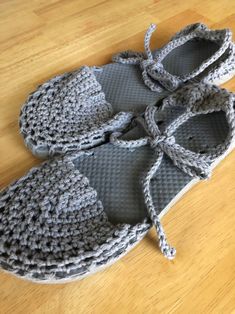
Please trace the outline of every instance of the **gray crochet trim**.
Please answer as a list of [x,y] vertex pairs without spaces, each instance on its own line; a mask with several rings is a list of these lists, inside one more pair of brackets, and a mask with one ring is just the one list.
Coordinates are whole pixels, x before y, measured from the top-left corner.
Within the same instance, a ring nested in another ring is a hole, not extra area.
[[20,131],[24,138],[26,145],[38,156],[45,157],[49,155],[88,148],[99,144],[105,140],[106,133],[117,129],[122,129],[129,124],[133,114],[121,112],[113,116],[112,106],[106,100],[101,86],[97,81],[92,69],[88,67],[83,67],[77,71],[58,76],[48,81],[39,87],[37,91],[31,94],[22,109],[20,115]]
[[[112,61],[124,64],[134,64],[139,65],[142,70],[142,74],[144,82],[152,91],[160,92],[163,88],[168,90],[173,91],[186,82],[198,79],[201,73],[206,82],[212,82],[217,78],[224,76],[224,65],[229,73],[234,71],[234,45],[232,41],[232,34],[229,29],[215,30],[210,30],[204,25],[200,23],[196,23],[188,26],[179,32],[171,39],[169,43],[159,50],[154,56],[150,49],[150,38],[157,26],[152,23],[146,33],[144,43],[145,53],[141,53],[128,50],[117,54],[113,56]],[[211,57],[207,59],[198,67],[186,75],[180,77],[180,76],[173,75],[165,70],[162,62],[169,53],[178,47],[193,39],[205,39],[209,41],[213,41],[218,44],[219,48]],[[227,59],[220,63],[216,63],[225,53]],[[213,64],[216,64],[216,68],[211,67],[211,69],[208,74],[206,70]]]
[[[89,181],[80,171],[75,168],[73,161],[77,158],[90,152],[81,152],[44,162],[40,167],[31,169],[26,175],[12,184],[0,193],[0,266],[4,269],[22,277],[36,281],[53,281],[80,278],[116,260],[134,246],[146,233],[152,224],[146,219],[134,225],[122,224],[113,225],[108,220],[101,201],[97,199],[97,192],[90,186]],[[162,105],[159,109],[149,106],[145,113],[144,119],[137,119],[148,135],[137,140],[127,141],[118,138],[120,133],[114,133],[111,137],[111,142],[122,147],[135,148],[145,145],[149,145],[156,151],[156,160],[147,172],[143,182],[143,192],[150,219],[157,229],[160,248],[163,254],[170,259],[174,258],[175,249],[169,246],[162,226],[153,203],[150,187],[152,177],[161,164],[163,153],[167,154],[176,166],[191,176],[202,179],[207,178],[211,171],[211,163],[219,158],[230,149],[234,142],[235,135],[234,102],[234,95],[223,89],[207,84],[200,83],[185,86],[164,100]],[[174,134],[178,127],[195,115],[212,113],[217,111],[224,111],[227,119],[229,129],[225,142],[212,149],[207,153],[203,154],[192,152],[175,143]],[[185,108],[184,112],[179,116],[161,133],[156,123],[155,117],[162,108],[180,106]]]
[[[228,48],[225,52],[218,60],[216,63],[209,66],[205,74],[204,72],[198,77],[200,80],[200,76],[203,82],[214,83],[220,82],[221,78],[226,78],[231,78],[231,73],[235,73],[235,44],[231,43]],[[226,81],[223,79],[223,83],[224,82]]]
[[[191,24],[186,27],[174,35],[170,40],[173,41],[191,33],[197,31],[201,32],[206,31],[208,35],[211,32],[224,32],[226,35],[222,44],[224,43],[224,47],[220,47],[223,52],[217,59],[217,62],[213,62],[207,66],[205,70],[200,73],[193,79],[197,81],[201,80],[208,83],[219,82],[222,77],[229,77],[230,73],[235,73],[235,45],[232,41],[232,34],[229,29],[219,30],[209,30],[207,26],[201,23],[194,23],[196,24]],[[214,40],[209,38],[208,38],[210,40]],[[226,38],[227,35],[227,40]],[[226,40],[226,44],[225,41]]]

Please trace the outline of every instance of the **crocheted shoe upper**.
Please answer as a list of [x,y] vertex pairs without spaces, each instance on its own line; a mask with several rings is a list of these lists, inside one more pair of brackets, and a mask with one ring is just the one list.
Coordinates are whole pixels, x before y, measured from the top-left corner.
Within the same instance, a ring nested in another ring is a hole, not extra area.
[[130,121],[132,114],[128,113],[119,113],[113,116],[112,106],[105,100],[105,96],[100,85],[96,79],[92,69],[88,67],[84,67],[75,72],[56,77],[48,81],[39,87],[37,91],[30,95],[21,111],[20,118],[20,131],[24,138],[27,145],[32,149],[34,153],[43,157],[48,154],[63,153],[96,145],[104,141],[105,133],[114,129],[125,127]]
[[0,194],[0,230],[1,234],[0,251],[0,266],[4,269],[22,277],[36,281],[47,281],[70,280],[75,277],[79,278],[117,259],[134,245],[147,231],[150,225],[145,221],[137,225],[121,224],[113,225],[108,220],[101,202],[97,198],[97,192],[90,186],[87,178],[74,168],[74,164],[69,159],[59,158],[43,163],[40,167],[31,169],[28,174],[12,184]]

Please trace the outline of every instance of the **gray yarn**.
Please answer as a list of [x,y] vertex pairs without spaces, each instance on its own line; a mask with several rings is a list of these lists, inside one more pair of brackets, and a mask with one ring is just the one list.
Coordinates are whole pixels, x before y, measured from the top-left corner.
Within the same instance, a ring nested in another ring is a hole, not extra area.
[[[145,202],[151,220],[156,227],[159,239],[159,245],[162,252],[167,259],[173,259],[177,251],[169,245],[163,228],[156,213],[150,189],[150,182],[156,172],[160,166],[163,159],[164,153],[172,160],[174,165],[190,176],[205,179],[209,178],[211,171],[211,164],[218,158],[226,152],[233,143],[235,136],[235,124],[233,102],[233,94],[229,98],[226,107],[220,100],[220,95],[218,95],[218,88],[214,87],[206,89],[204,85],[199,85],[195,84],[194,86],[185,87],[179,92],[177,96],[173,95],[163,100],[163,107],[176,105],[176,98],[179,103],[183,100],[183,105],[187,104],[187,110],[182,114],[169,125],[162,134],[155,120],[155,114],[158,109],[154,106],[148,106],[145,112],[144,121],[142,119],[141,124],[144,128],[148,136],[135,140],[128,141],[118,138],[121,133],[114,133],[111,135],[110,142],[124,148],[135,148],[144,146],[148,144],[155,150],[156,155],[156,159],[148,171],[143,182],[143,190]],[[176,143],[173,134],[179,127],[193,117],[202,114],[206,114],[222,110],[225,112],[229,128],[229,133],[227,138],[223,144],[217,147],[207,154],[201,154],[188,150]],[[200,96],[204,90],[204,97],[209,96],[212,101],[205,105],[205,99]],[[191,92],[187,103],[185,96],[189,89]],[[201,104],[195,107],[195,101],[202,100]],[[220,94],[226,96],[227,91],[222,90]],[[212,98],[216,95],[215,99]]]
[[[151,26],[145,36],[145,47],[146,53],[127,52],[115,57],[113,61],[119,61],[128,65],[114,63],[105,65],[99,69],[95,67],[83,67],[76,71],[53,78],[46,82],[31,94],[21,110],[20,119],[20,131],[28,148],[38,157],[46,157],[89,148],[105,142],[109,134],[117,129],[122,129],[129,124],[134,114],[125,112],[143,113],[148,104],[152,104],[166,96],[169,92],[182,84],[184,75],[172,75],[177,60],[177,44],[181,49],[182,54],[190,54],[190,49],[195,49],[194,41],[200,38],[213,39],[205,50],[202,60],[207,59],[207,56],[212,54],[217,46],[225,49],[228,42],[230,43],[224,53],[209,65],[211,59],[207,61],[208,66],[202,72],[190,79],[193,80],[211,82],[216,81],[235,72],[235,57],[234,45],[230,39],[230,32],[225,30],[217,31],[210,31],[202,24],[194,24],[187,27],[180,32],[164,47],[155,53],[151,53],[149,46],[150,38],[156,26]],[[192,64],[195,68],[194,53],[184,65],[179,59],[179,66],[184,74],[191,72]],[[186,39],[192,43],[188,48],[184,46],[180,47]],[[144,80],[147,85],[143,84],[142,76]]]
[[[153,175],[160,166],[163,152],[169,156],[178,168],[192,176],[198,176],[202,179],[209,175],[211,163],[222,155],[234,144],[235,128],[234,110],[233,105],[234,96],[224,89],[207,84],[194,84],[185,86],[164,100],[158,112],[155,107],[147,107],[144,119],[138,120],[147,132],[147,136],[130,142],[117,139],[117,134],[112,135],[111,140],[117,145],[125,147],[136,147],[149,144],[156,152],[156,160],[147,173],[143,182],[143,190],[150,221],[146,217],[138,223],[132,225],[124,223],[113,225],[108,219],[103,207],[102,200],[98,200],[96,190],[92,188],[88,180],[75,166],[74,160],[89,153],[90,152],[81,152],[49,160],[37,168],[33,168],[23,177],[12,184],[0,193],[0,264],[2,268],[22,277],[37,281],[53,281],[80,278],[116,260],[134,246],[144,236],[151,226],[151,221],[156,227],[158,232],[161,251],[168,258],[173,258],[175,251],[168,244],[150,193],[150,182]],[[206,154],[195,153],[185,149],[174,141],[173,135],[174,131],[191,117],[202,114],[209,114],[218,111],[225,112],[229,128],[226,140]],[[156,125],[155,118],[165,107],[181,106],[186,110],[177,118],[161,133]]]
[[29,279],[39,281],[43,280],[50,281],[59,280],[67,278],[80,277],[117,258],[128,250],[144,236],[150,225],[146,220],[139,224],[133,225],[123,224],[113,225],[108,221],[101,202],[97,198],[97,193],[89,184],[89,180],[76,170],[70,156],[56,159],[45,162],[40,167],[31,169],[28,174],[12,184],[0,194],[0,230],[1,234],[0,251],[0,264],[2,268]]
[[[207,60],[208,62],[203,63],[205,69],[201,68],[202,72],[197,74],[193,79],[193,77],[189,78],[192,80],[201,81],[209,83],[220,81],[222,77],[231,73],[234,73],[235,69],[235,45],[232,41],[232,34],[231,30],[227,29],[217,30],[211,30],[205,25],[201,23],[195,23],[187,26],[172,37],[171,41],[175,40],[190,34],[196,32],[196,37],[200,38],[204,38],[208,40],[216,42],[220,48],[217,52],[216,58],[211,63],[212,59]],[[205,32],[205,38],[199,34],[202,33]],[[185,77],[186,81],[188,79]]]
[[113,113],[112,107],[105,99],[105,94],[101,91],[102,87],[97,81],[92,69],[85,66],[75,72],[56,77],[46,83],[30,96],[22,108],[20,116],[20,132],[23,134],[26,144],[29,148],[35,145],[38,148],[47,146],[50,155],[83,149],[99,144],[105,140],[105,133],[118,129],[123,129],[129,124],[133,116],[131,112],[120,112],[115,115]]
[[[124,64],[132,64],[139,65],[142,70],[142,75],[144,83],[153,91],[160,92],[163,88],[168,90],[173,91],[186,82],[190,81],[204,80],[204,82],[212,82],[226,74],[235,70],[235,47],[232,41],[232,34],[229,29],[217,30],[209,30],[206,25],[199,23],[189,25],[174,36],[171,41],[158,51],[154,56],[150,49],[150,42],[151,36],[157,25],[151,24],[146,33],[144,42],[145,52],[146,54],[128,50],[117,54],[113,56],[112,61]],[[204,39],[205,40],[215,42],[219,48],[211,57],[203,61],[200,66],[195,69],[190,73],[180,76],[173,75],[163,68],[163,60],[175,49],[183,45],[189,41],[195,39],[200,40]],[[223,55],[225,56],[225,60],[222,62],[218,62]]]

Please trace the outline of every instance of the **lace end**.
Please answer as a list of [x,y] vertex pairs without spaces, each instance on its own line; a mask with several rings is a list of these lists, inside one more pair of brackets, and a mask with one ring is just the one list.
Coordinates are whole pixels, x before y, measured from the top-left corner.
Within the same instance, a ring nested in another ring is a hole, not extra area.
[[176,249],[168,244],[166,235],[165,234],[164,230],[161,224],[158,216],[155,216],[154,219],[154,223],[156,227],[159,241],[159,247],[162,253],[167,259],[172,260],[175,258],[176,253]]
[[150,48],[150,41],[152,34],[156,29],[156,24],[150,24],[149,28],[147,30],[146,35],[145,33],[144,44],[145,50],[147,57],[149,60],[153,60],[153,56],[151,51]]
[[176,250],[175,248],[168,245],[166,246],[162,249],[161,250],[163,254],[167,259],[172,260],[175,258],[176,254]]
[[157,25],[153,23],[151,23],[148,29],[149,30],[154,31],[157,27]]

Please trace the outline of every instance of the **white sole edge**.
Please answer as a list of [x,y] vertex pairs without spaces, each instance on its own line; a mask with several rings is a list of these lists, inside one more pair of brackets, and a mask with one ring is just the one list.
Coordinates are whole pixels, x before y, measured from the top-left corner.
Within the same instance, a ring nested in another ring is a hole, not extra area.
[[235,68],[234,70],[223,76],[219,79],[212,82],[212,84],[217,85],[221,85],[231,80],[235,75]]

